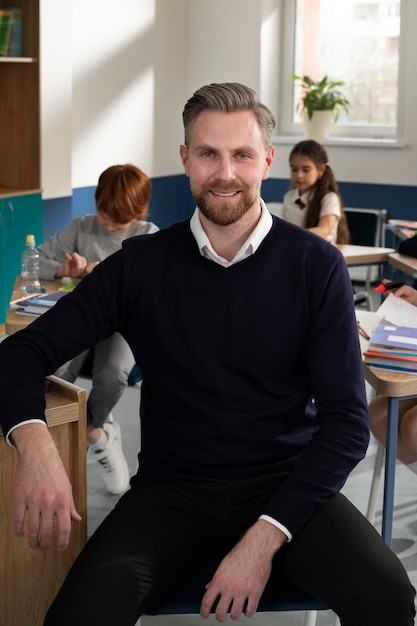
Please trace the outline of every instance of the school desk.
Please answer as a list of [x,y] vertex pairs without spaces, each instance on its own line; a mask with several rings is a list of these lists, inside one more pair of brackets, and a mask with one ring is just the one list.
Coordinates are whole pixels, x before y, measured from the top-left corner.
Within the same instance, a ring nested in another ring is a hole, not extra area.
[[388,255],[388,259],[387,261],[389,265],[413,277],[417,277],[417,258],[396,252],[395,252]]
[[27,524],[25,538],[20,538],[15,534],[13,524],[15,491],[14,487],[18,456],[17,451],[8,445],[0,433],[0,494],[1,498],[0,515],[0,552],[2,556],[0,560],[0,626],[40,626],[43,622],[46,613],[76,557],[87,541],[86,448],[86,390],[51,375],[48,379],[49,388],[45,395],[46,403],[45,414],[50,432],[57,445],[72,486],[75,505],[82,518],[82,522],[73,522],[69,547],[64,551],[57,551],[54,545],[46,553],[29,549],[27,539]]
[[387,544],[391,547],[393,521],[397,442],[398,432],[398,418],[399,404],[401,400],[417,396],[417,375],[409,374],[386,370],[381,370],[364,363],[364,374],[367,381],[378,394],[382,394],[388,398],[388,412],[384,483],[384,489],[382,519],[382,535]]
[[[391,547],[394,507],[394,494],[396,463],[396,454],[398,431],[398,417],[399,401],[411,397],[417,397],[417,375],[378,369],[364,363],[364,374],[366,380],[376,392],[387,397],[388,401],[387,444],[385,448],[384,490],[382,516],[382,535],[387,544]],[[368,518],[373,524],[377,490],[384,449],[383,446],[378,445],[367,513]],[[356,314],[357,320],[371,336],[381,317],[377,313],[357,309]],[[359,335],[362,353],[368,348],[368,341],[363,336]]]
[[396,251],[392,248],[369,246],[363,246],[347,244],[336,244],[336,246],[342,253],[348,266],[361,265],[383,264],[387,262],[389,255]]
[[[37,317],[29,315],[16,313],[14,306],[9,306],[6,317],[5,324],[5,331],[6,335],[11,335],[29,325]],[[19,275],[16,279],[13,291],[11,297],[11,302],[14,302],[26,296],[20,289],[21,279]],[[56,291],[63,286],[59,281],[47,281],[41,280],[41,284],[49,294]]]

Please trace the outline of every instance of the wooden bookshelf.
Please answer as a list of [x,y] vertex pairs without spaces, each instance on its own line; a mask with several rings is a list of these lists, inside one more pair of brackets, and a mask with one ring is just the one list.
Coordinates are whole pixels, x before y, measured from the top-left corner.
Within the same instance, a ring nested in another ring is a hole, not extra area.
[[0,57],[0,63],[32,63],[37,62],[37,59],[36,59],[29,57]]
[[20,272],[20,255],[25,243],[25,238],[28,233],[34,233],[38,245],[43,239],[43,211],[41,193],[40,119],[39,0],[0,0],[0,8],[13,6],[21,10],[22,57],[0,57],[0,253],[0,324],[4,321],[16,274]]
[[0,161],[2,165],[0,169],[0,197],[5,189],[12,190],[16,194],[22,191],[39,190],[41,186],[40,163],[40,87],[39,64],[39,0],[14,0],[11,4],[10,0],[0,0],[0,7],[15,6],[22,10],[22,57],[1,57],[0,62]]

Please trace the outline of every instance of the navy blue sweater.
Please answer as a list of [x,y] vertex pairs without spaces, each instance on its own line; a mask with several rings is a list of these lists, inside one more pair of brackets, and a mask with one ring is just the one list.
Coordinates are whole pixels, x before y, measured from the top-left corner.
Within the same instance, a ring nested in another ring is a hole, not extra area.
[[[274,217],[273,227],[254,255],[227,269],[201,256],[187,220],[152,235],[126,240],[122,249],[101,263],[75,290],[28,327],[0,345],[0,373],[1,423],[4,431],[22,420],[43,415],[43,377],[55,371],[58,365],[118,330],[130,345],[143,374],[141,401],[142,446],[137,480],[173,480],[206,477],[236,479],[282,472],[289,473],[263,512],[281,521],[294,535],[317,509],[341,488],[351,470],[365,454],[369,435],[367,407],[351,285],[344,259],[335,247],[302,229]],[[304,410],[313,396],[317,412]]]

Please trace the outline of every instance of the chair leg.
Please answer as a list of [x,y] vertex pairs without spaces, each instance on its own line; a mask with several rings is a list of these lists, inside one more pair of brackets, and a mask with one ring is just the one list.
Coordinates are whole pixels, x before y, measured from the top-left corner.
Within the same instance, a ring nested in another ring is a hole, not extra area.
[[[368,264],[366,271],[365,287],[365,291],[369,294],[370,294],[371,288],[372,268],[374,266],[369,266]],[[369,298],[369,302],[371,302],[370,297]]]
[[376,501],[377,499],[382,470],[385,450],[384,446],[378,441],[371,486],[366,516],[369,521],[374,525],[375,519]]
[[304,626],[314,626],[316,625],[317,611],[313,610],[310,610],[305,612],[305,617]]

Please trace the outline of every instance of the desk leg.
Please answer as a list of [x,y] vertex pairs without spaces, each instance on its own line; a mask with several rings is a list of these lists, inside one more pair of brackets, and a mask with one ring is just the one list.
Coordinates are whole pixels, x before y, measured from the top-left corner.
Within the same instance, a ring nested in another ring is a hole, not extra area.
[[391,547],[392,541],[393,511],[394,513],[394,491],[395,481],[396,459],[398,428],[398,424],[399,398],[388,398],[388,411],[387,434],[385,464],[384,499],[383,504],[382,527],[382,536],[387,544]]

